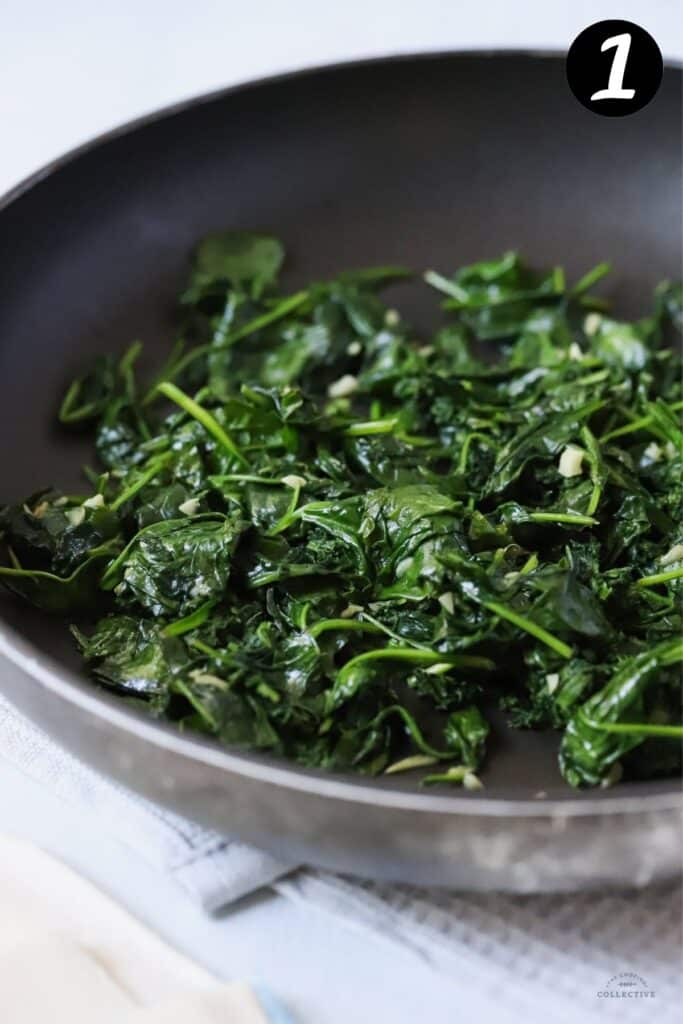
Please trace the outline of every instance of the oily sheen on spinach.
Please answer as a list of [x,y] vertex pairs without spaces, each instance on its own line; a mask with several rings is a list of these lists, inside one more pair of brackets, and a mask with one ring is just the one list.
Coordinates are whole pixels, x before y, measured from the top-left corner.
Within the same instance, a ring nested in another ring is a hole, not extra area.
[[313,767],[374,773],[421,769],[423,781],[481,786],[492,709],[503,708],[514,727],[560,730],[560,772],[574,787],[676,773],[680,768],[683,556],[682,393],[679,347],[681,288],[664,283],[656,291],[651,313],[633,324],[620,321],[589,291],[609,269],[602,264],[570,284],[560,268],[536,273],[512,253],[444,275],[430,270],[423,276],[444,309],[432,337],[420,337],[379,294],[407,273],[396,266],[359,270],[287,295],[276,285],[285,250],[276,238],[237,232],[212,235],[197,246],[187,288],[180,299],[180,336],[155,377],[143,385],[134,371],[141,346],[101,359],[68,389],[59,412],[63,425],[92,431],[98,469],[87,469],[88,494],[66,494],[51,486],[0,510],[1,582],[34,604],[71,619],[74,636],[96,681],[149,712],[232,745],[269,751]]

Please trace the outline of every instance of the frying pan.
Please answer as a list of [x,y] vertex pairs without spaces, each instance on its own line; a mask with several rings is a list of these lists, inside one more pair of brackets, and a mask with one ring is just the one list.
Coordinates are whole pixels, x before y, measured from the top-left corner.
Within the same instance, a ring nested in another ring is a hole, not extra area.
[[[573,277],[604,258],[614,261],[609,297],[626,317],[645,314],[656,282],[679,274],[681,263],[681,71],[667,66],[659,93],[646,109],[625,118],[600,118],[578,105],[567,87],[560,55],[496,52],[419,56],[335,66],[269,79],[194,100],[107,134],[41,171],[8,195],[0,207],[0,486],[2,500],[17,500],[43,484],[79,485],[81,464],[91,457],[87,443],[55,429],[55,396],[94,353],[119,350],[134,338],[143,338],[150,360],[159,359],[173,337],[174,302],[186,275],[188,251],[202,233],[226,227],[266,229],[287,240],[287,286],[374,261],[445,269],[517,247],[533,264],[563,263]],[[134,789],[204,824],[253,842],[288,860],[371,876],[472,888],[494,887],[522,891],[644,883],[679,870],[681,790],[678,780],[622,784],[607,790],[576,792],[563,785],[556,766],[557,738],[554,734],[508,732],[499,722],[482,792],[421,791],[412,779],[374,780],[329,775],[216,746],[134,713],[84,679],[64,624],[3,596],[0,600],[0,688],[8,699],[74,754]],[[419,326],[434,300],[415,282],[396,291],[396,301]]]

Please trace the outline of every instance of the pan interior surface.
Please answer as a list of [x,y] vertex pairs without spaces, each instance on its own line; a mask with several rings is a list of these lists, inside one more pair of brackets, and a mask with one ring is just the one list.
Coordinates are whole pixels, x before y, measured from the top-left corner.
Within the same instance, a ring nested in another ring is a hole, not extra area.
[[[92,458],[89,442],[55,429],[56,403],[65,383],[98,353],[120,351],[135,338],[143,340],[148,365],[159,363],[174,338],[174,301],[184,281],[190,248],[202,234],[221,228],[263,229],[282,237],[289,253],[284,281],[291,287],[353,266],[380,263],[449,269],[515,248],[537,265],[562,263],[573,278],[603,259],[613,262],[612,282],[605,292],[623,316],[645,315],[659,280],[679,276],[681,263],[681,71],[666,69],[660,92],[645,110],[626,118],[599,118],[576,103],[567,86],[561,57],[472,54],[401,59],[318,70],[232,90],[151,119],[102,140],[53,168],[0,210],[0,376],[4,389],[0,410],[0,500],[15,501],[48,482],[77,490],[82,482],[80,466]],[[561,783],[556,762],[556,737],[532,732],[512,733],[499,723],[486,770],[486,791],[475,799],[531,799],[541,790],[551,797],[601,801],[605,794],[575,794]],[[67,668],[79,670],[79,660],[64,626],[0,594],[0,615],[18,634]],[[395,289],[396,301],[416,325],[434,322],[434,300],[425,287],[415,282]],[[674,791],[677,781],[618,786],[614,792],[642,794]],[[383,789],[415,788],[405,779],[376,782],[379,801]]]

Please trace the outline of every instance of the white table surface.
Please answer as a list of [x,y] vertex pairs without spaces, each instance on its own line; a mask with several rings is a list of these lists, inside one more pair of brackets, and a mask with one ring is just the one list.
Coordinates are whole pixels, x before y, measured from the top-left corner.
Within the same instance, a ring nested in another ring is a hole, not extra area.
[[[339,5],[320,0],[261,0],[256,4],[226,0],[130,0],[94,3],[90,0],[4,0],[0,8],[0,193],[57,155],[100,132],[153,109],[227,84],[278,71],[361,56],[446,48],[519,47],[565,49],[582,27],[606,17],[629,18],[653,33],[665,55],[683,60],[683,21],[679,0],[623,0],[618,4],[594,0],[558,4],[535,0],[490,0],[482,5],[446,0],[347,0]],[[279,897],[254,898],[219,918],[207,918],[176,887],[119,844],[0,760],[0,829],[31,839],[59,856],[155,927],[173,944],[224,977],[257,978],[267,983],[305,1024],[347,1024],[351,1021],[401,1024],[418,1021],[470,1020],[471,996],[458,980],[438,975],[407,950],[335,922],[319,911],[292,904]]]

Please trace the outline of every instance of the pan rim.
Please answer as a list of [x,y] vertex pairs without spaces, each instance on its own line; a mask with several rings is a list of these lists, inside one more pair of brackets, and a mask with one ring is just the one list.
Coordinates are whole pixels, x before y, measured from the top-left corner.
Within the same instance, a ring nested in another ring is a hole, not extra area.
[[[410,51],[336,61],[331,63],[314,64],[256,77],[244,79],[230,85],[199,93],[165,105],[115,125],[89,138],[42,165],[20,180],[0,196],[0,213],[32,188],[52,174],[66,167],[77,159],[111,141],[163,120],[234,94],[319,74],[354,70],[374,66],[422,60],[439,60],[467,58],[485,59],[508,58],[540,59],[557,62],[565,59],[565,50],[549,47],[485,48]],[[664,71],[683,71],[683,61],[667,57],[664,61]]]
[[[475,795],[440,795],[407,788],[383,789],[356,777],[309,769],[264,755],[233,751],[203,737],[182,734],[166,723],[154,721],[122,706],[115,697],[95,688],[85,676],[69,670],[13,629],[0,614],[0,656],[62,699],[114,727],[193,762],[199,762],[218,770],[306,794],[351,803],[380,806],[401,811],[474,818],[519,817],[528,818],[590,818],[606,815],[632,815],[681,810],[683,806],[683,783],[674,779],[657,781],[657,792],[648,792],[653,783],[642,782],[643,791],[636,793],[575,797],[570,790],[566,796],[538,799],[487,796],[485,791]],[[239,93],[316,75],[415,61],[512,58],[564,60],[565,51],[549,48],[480,48],[404,52],[307,66],[245,80],[163,106],[96,135],[38,168],[0,197],[0,214],[48,177],[109,142],[180,114]],[[666,59],[665,69],[682,71],[683,62]]]

